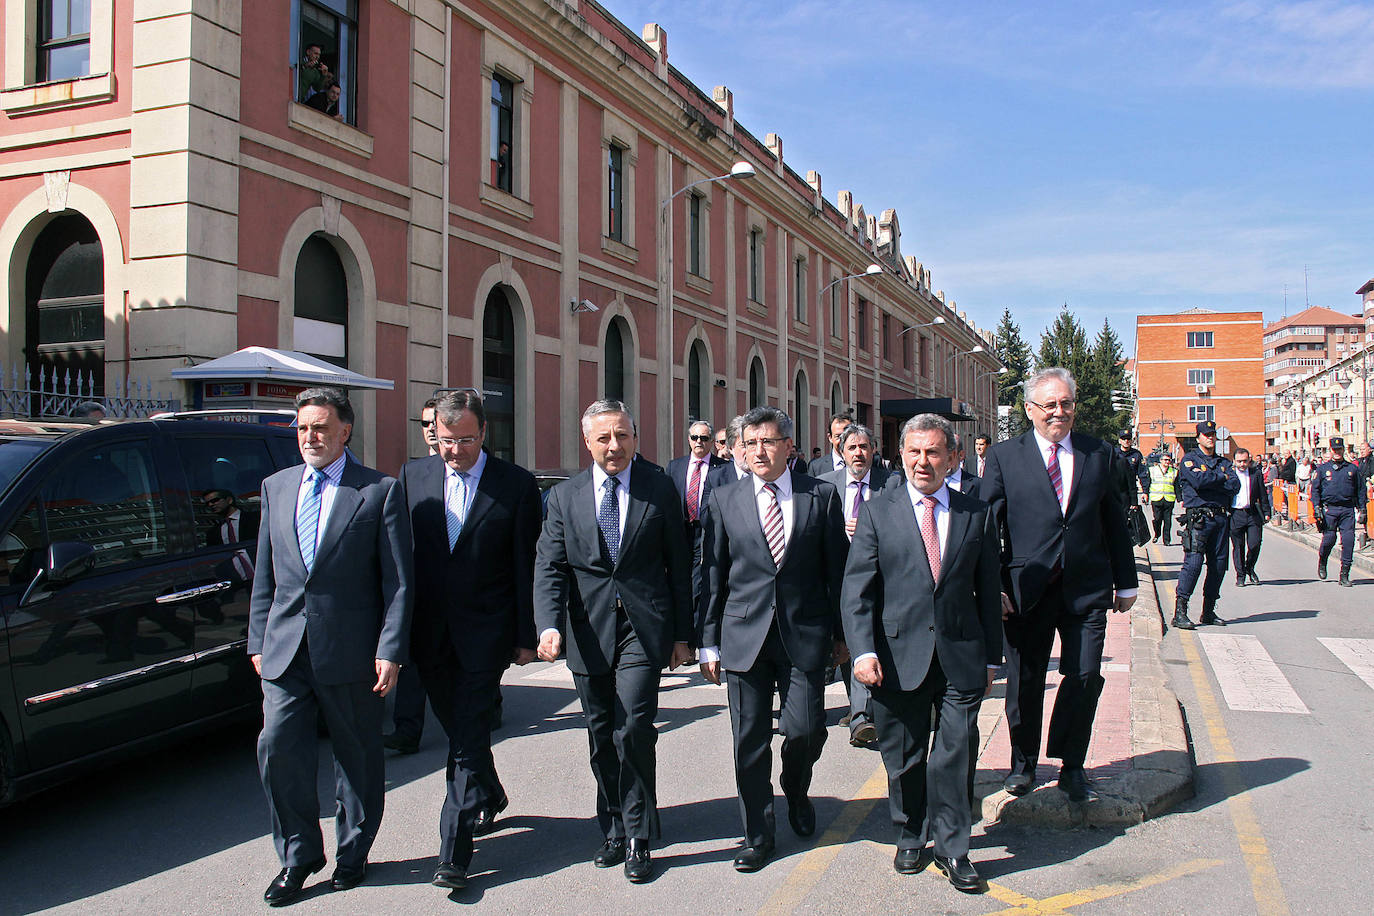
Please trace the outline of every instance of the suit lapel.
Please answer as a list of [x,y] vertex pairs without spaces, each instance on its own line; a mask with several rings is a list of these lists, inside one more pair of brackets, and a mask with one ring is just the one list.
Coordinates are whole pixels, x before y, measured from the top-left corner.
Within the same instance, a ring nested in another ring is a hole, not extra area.
[[[1024,434],[1023,440],[1023,461],[1032,469],[1032,473],[1038,473],[1041,482],[1040,487],[1042,491],[1048,498],[1049,504],[1059,510],[1059,503],[1047,470],[1045,455],[1041,453],[1039,443],[1033,431]],[[1075,460],[1075,472],[1081,467],[1081,461]]]
[[334,498],[327,523],[319,538],[313,570],[319,568],[321,560],[327,556],[347,528],[356,513],[363,503],[363,498],[356,488],[359,484],[357,466],[349,460],[345,465],[339,484],[335,489]]
[[280,536],[283,541],[289,542],[289,554],[305,574],[304,560],[300,550],[297,516],[303,473],[297,466],[294,474],[286,474],[281,482],[279,493],[272,498],[281,500],[284,504],[289,499],[290,513],[276,512],[273,517],[278,520]]
[[493,489],[499,487],[501,472],[492,457],[488,456],[480,479],[454,547],[455,554],[459,546],[464,544],[478,524],[494,503],[491,493]]
[[627,508],[624,529],[621,536],[618,557],[624,557],[638,532],[646,512],[649,493],[651,486],[646,475],[654,472],[642,467],[638,473],[631,471],[629,491],[628,495],[629,503]]
[[959,503],[963,501],[953,495],[950,500],[948,526],[944,549],[942,553],[940,582],[945,581],[964,542],[970,521],[970,513]]
[[1076,503],[1089,452],[1076,441],[1077,437],[1071,432],[1069,438],[1071,446],[1074,450],[1075,457],[1072,481],[1069,499],[1065,512],[1066,517],[1073,509]]
[[912,558],[911,564],[915,576],[922,580],[923,587],[934,588],[934,580],[931,573],[923,537],[919,528],[920,509],[913,500],[910,486],[904,485],[886,500],[884,510],[892,513],[893,528],[900,537],[908,540],[908,544],[904,545],[900,555]]
[[743,530],[750,532],[750,536],[754,541],[758,550],[771,561],[771,551],[763,531],[758,512],[755,489],[751,479],[739,481],[737,485],[730,487],[726,491],[733,503],[734,509],[743,525]]
[[[800,475],[791,471],[787,471],[791,478],[793,491],[792,496],[793,519],[791,529],[788,535],[788,545],[794,543],[799,533],[805,530],[815,509],[815,495],[810,486],[802,483]],[[785,548],[782,566],[787,563],[793,551]]]

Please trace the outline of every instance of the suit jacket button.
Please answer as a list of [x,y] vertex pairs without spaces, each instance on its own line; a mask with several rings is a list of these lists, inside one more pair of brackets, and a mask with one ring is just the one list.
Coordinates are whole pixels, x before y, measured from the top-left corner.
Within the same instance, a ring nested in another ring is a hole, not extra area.
[[930,626],[929,629],[930,632],[934,632],[935,631],[935,627],[934,626]]

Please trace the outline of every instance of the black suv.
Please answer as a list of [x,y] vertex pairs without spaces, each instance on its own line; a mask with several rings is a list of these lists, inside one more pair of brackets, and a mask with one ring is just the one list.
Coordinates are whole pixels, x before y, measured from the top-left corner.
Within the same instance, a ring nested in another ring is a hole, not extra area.
[[[301,462],[289,415],[276,424],[175,418],[91,424],[0,421],[0,755],[0,804],[65,777],[85,764],[135,752],[148,744],[260,708],[260,687],[245,652],[261,480],[278,469]],[[236,506],[236,524],[226,524],[226,513]]]

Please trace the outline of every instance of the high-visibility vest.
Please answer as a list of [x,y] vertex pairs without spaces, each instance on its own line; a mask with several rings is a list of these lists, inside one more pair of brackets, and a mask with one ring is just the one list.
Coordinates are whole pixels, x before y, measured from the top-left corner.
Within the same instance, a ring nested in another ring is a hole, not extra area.
[[1150,484],[1148,498],[1150,502],[1166,501],[1171,502],[1176,501],[1175,488],[1175,483],[1177,476],[1177,469],[1173,467],[1166,469],[1157,464],[1151,466],[1149,474]]

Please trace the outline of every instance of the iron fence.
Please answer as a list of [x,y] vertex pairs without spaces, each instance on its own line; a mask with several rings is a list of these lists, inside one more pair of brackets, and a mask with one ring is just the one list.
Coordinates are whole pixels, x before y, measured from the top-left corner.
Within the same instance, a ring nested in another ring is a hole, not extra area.
[[147,379],[116,380],[112,392],[97,393],[94,375],[46,367],[40,367],[36,373],[28,366],[12,365],[8,372],[0,363],[0,418],[49,419],[73,417],[84,413],[85,404],[99,405],[107,418],[142,418],[156,412],[181,409],[180,399],[156,396],[152,381]]

